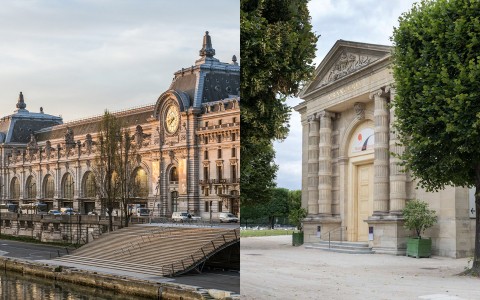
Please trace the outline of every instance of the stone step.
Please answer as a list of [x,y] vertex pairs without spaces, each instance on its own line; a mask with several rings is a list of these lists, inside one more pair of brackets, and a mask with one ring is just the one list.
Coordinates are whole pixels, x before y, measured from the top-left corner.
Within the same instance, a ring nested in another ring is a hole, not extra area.
[[326,251],[336,252],[340,253],[357,254],[373,254],[374,252],[366,243],[346,242],[330,242],[330,248],[328,242],[321,241],[323,242],[318,242],[310,244],[306,244],[305,247],[307,249],[316,249]]

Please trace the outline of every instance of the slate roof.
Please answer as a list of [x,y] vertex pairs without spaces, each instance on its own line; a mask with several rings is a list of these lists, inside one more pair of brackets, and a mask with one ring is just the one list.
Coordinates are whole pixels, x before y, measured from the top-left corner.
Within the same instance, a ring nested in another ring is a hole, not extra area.
[[[74,140],[83,140],[87,134],[92,134],[98,132],[101,120],[103,115],[99,115],[91,118],[87,118],[82,120],[64,123],[64,124],[42,129],[36,132],[35,135],[38,142],[57,139],[64,138],[68,127],[73,130]],[[147,123],[148,119],[152,117],[154,105],[149,105],[141,107],[112,113],[127,126],[141,125]]]

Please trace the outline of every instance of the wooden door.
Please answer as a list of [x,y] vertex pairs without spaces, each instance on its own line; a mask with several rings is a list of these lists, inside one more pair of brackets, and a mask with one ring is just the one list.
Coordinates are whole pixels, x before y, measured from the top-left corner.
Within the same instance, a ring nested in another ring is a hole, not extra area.
[[356,193],[357,197],[357,241],[368,241],[368,224],[364,220],[368,219],[368,217],[372,215],[373,211],[373,164],[368,164],[366,165],[361,165],[357,167],[357,189]]

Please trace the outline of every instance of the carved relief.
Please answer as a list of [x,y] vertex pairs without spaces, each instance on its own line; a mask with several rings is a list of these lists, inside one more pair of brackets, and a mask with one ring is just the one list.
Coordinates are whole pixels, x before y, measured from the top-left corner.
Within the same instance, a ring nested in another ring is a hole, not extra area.
[[356,54],[343,51],[340,56],[339,60],[332,67],[327,74],[321,81],[319,87],[326,85],[341,78],[358,70],[364,67],[379,58],[371,56],[366,55]]
[[92,150],[93,142],[91,134],[87,134],[86,137],[84,145],[85,145],[86,151],[86,152],[88,155],[92,153]]
[[67,152],[71,149],[75,147],[76,144],[74,140],[74,135],[73,130],[69,127],[67,127],[67,130],[65,134],[65,144]]
[[148,145],[150,141],[151,134],[146,134],[143,132],[143,128],[139,125],[138,126],[137,124],[135,133],[133,137],[133,138],[138,148],[139,148],[143,146],[148,146]]
[[365,104],[360,102],[356,102],[354,105],[354,109],[356,116],[357,119],[359,120],[363,120],[365,117]]

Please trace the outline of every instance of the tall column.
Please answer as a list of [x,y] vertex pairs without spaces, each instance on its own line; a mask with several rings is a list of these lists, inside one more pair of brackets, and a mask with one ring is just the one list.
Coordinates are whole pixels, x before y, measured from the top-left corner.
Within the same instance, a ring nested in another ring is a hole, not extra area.
[[[390,158],[390,214],[395,215],[401,215],[402,211],[405,206],[406,196],[406,174],[403,170],[403,168],[398,164],[402,161],[397,157],[393,155]],[[391,128],[390,133],[390,140],[389,144],[390,148],[390,153],[402,154],[404,150],[404,146],[398,144],[398,136],[392,126]],[[393,102],[395,95],[395,88],[387,87],[385,92],[390,92],[390,101]],[[390,124],[393,124],[395,120],[394,110],[392,106],[390,109]]]
[[331,216],[332,212],[332,158],[331,151],[332,145],[331,141],[332,131],[332,113],[325,111],[321,111],[318,115],[320,119],[319,141],[318,172],[318,192],[319,196],[318,201],[318,212],[322,215]]
[[314,215],[318,214],[318,177],[318,173],[319,131],[319,124],[318,120],[314,114],[308,117],[309,128],[308,141],[308,215]]
[[375,129],[374,134],[375,138],[374,147],[374,186],[373,215],[380,216],[388,214],[389,210],[389,130],[389,111],[386,97],[385,96],[383,90],[379,90],[370,94],[370,99],[374,99],[375,106],[374,111],[374,117]]

